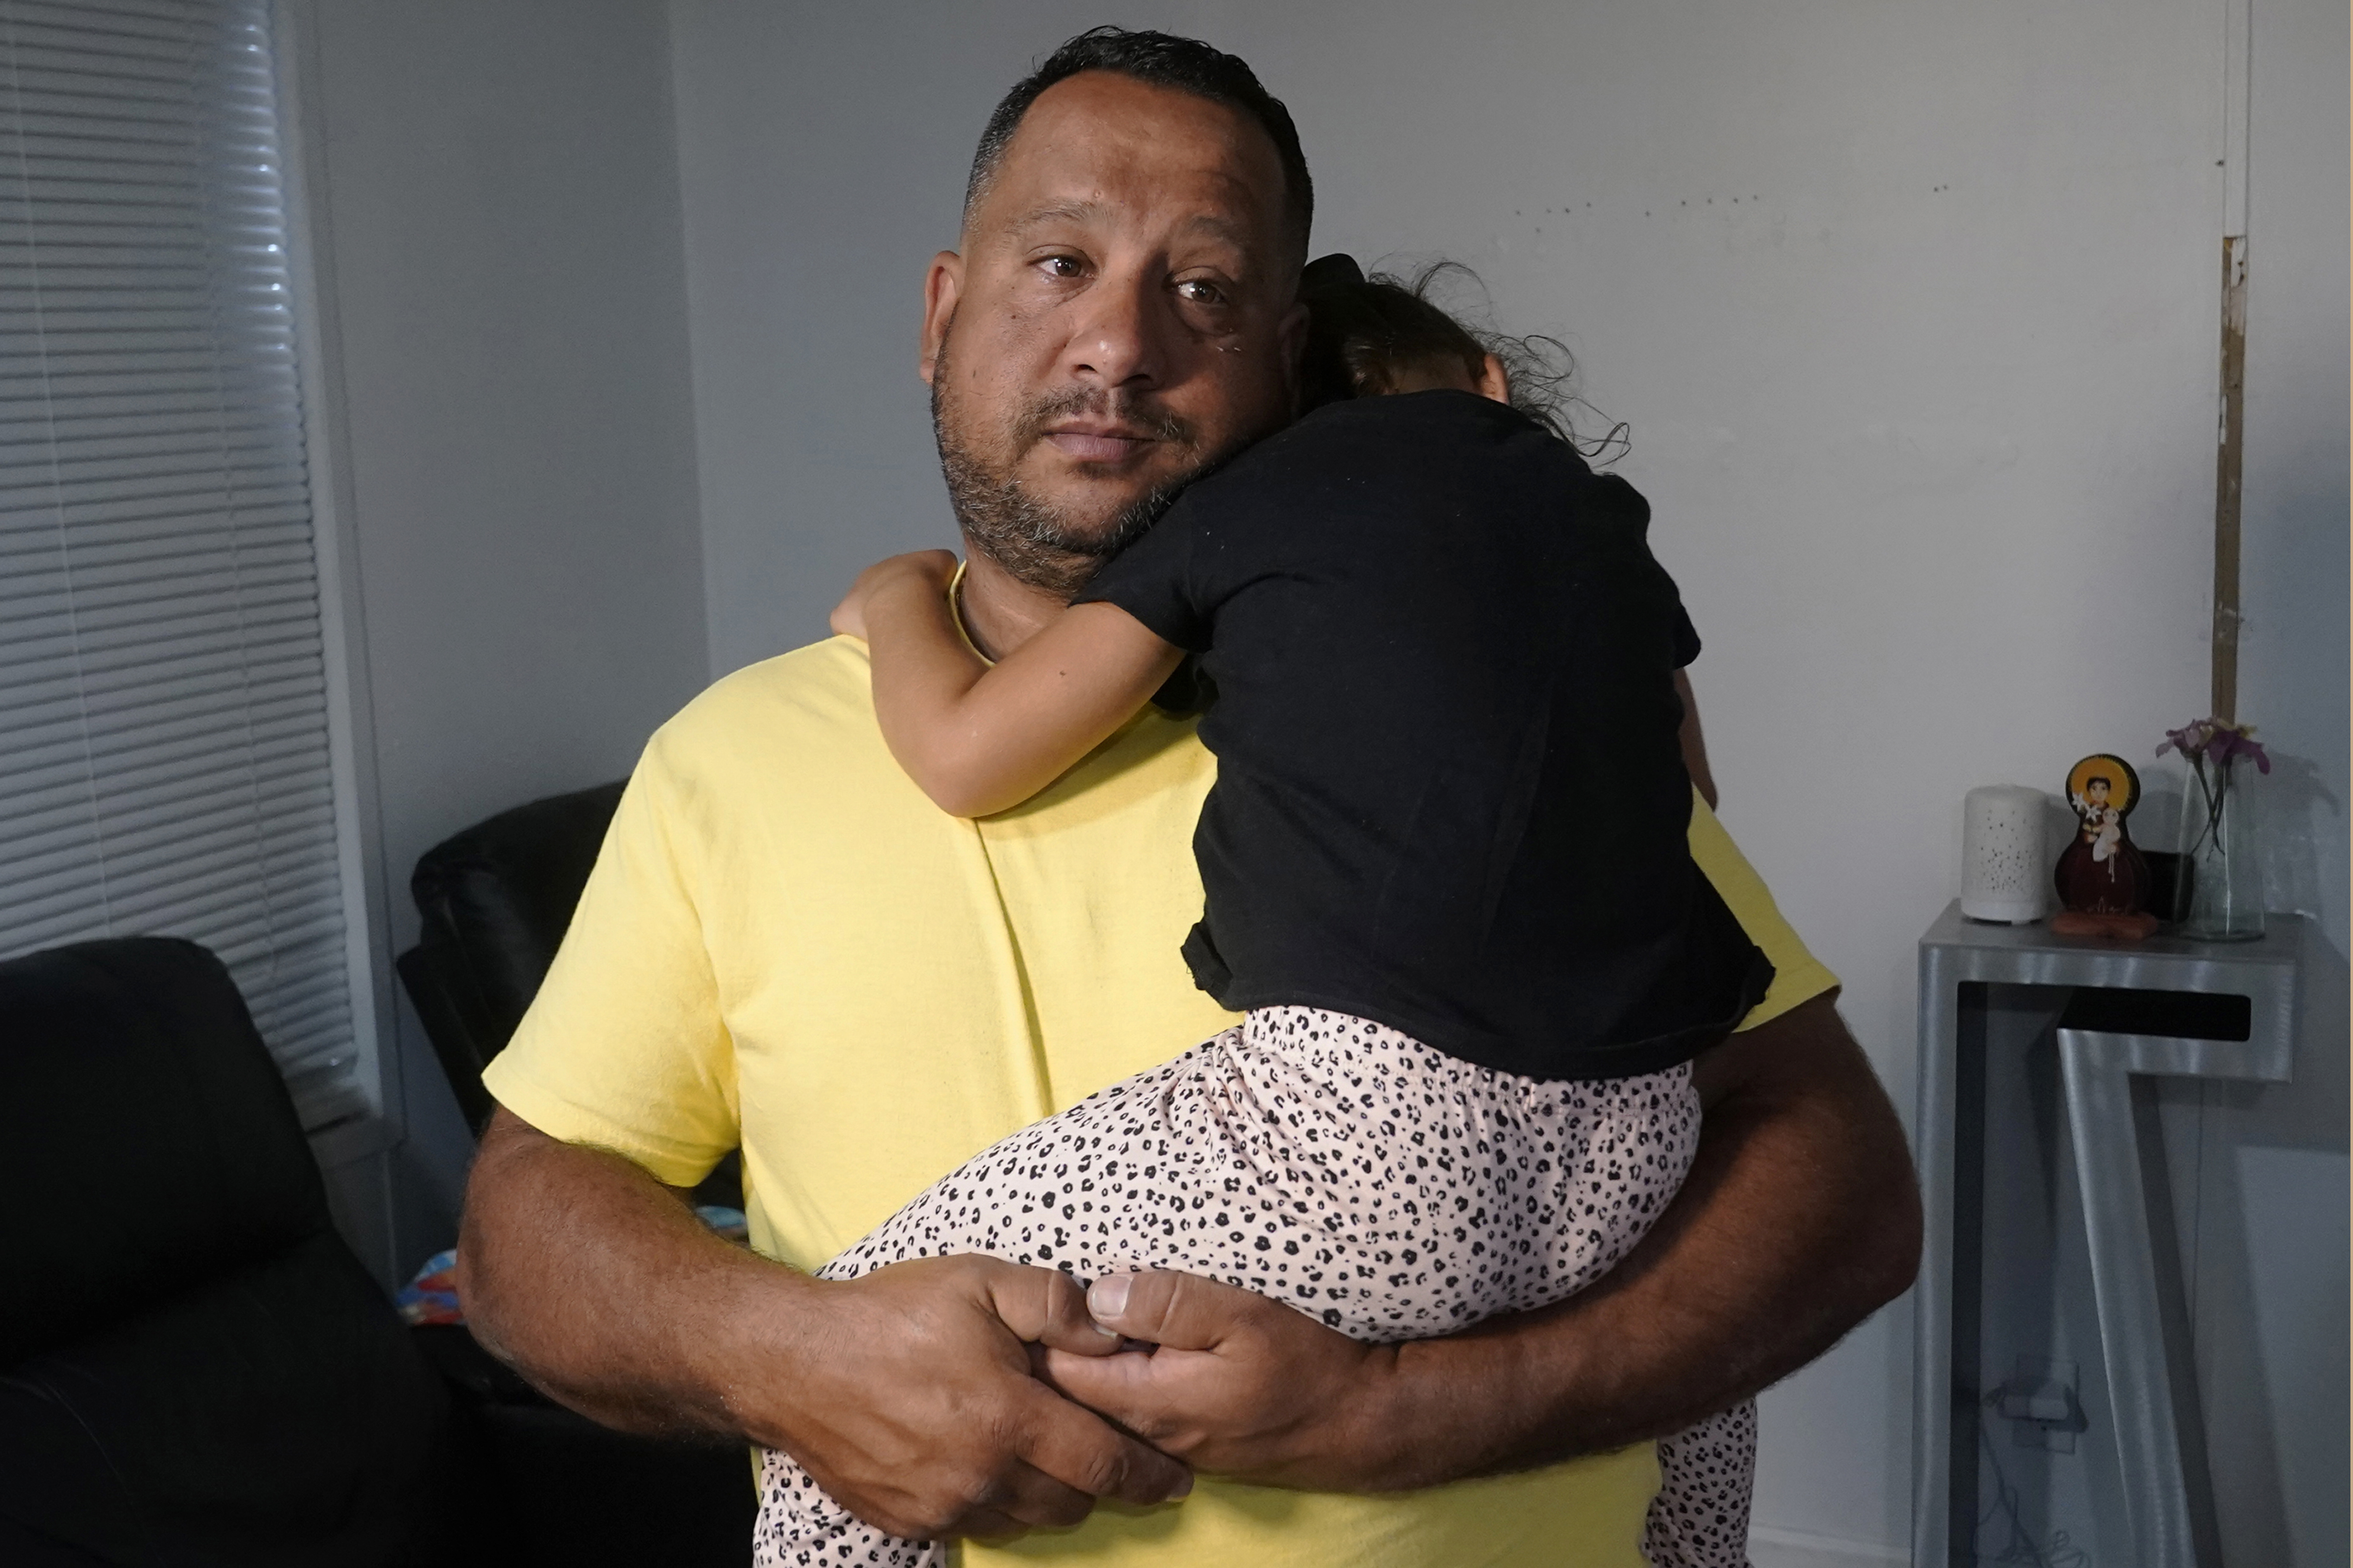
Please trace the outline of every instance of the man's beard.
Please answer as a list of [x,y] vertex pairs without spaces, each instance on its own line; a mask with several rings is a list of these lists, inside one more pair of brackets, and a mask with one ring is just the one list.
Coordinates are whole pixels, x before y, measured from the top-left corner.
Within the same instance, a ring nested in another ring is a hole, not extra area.
[[1110,557],[1149,529],[1184,488],[1226,455],[1207,454],[1179,475],[1155,485],[1104,520],[1075,520],[1025,489],[1010,467],[1043,436],[1048,426],[1075,414],[1115,420],[1177,447],[1198,448],[1191,425],[1169,411],[1117,392],[1075,386],[1039,398],[1021,408],[1014,422],[1006,467],[997,468],[959,438],[943,407],[943,387],[949,384],[948,344],[944,340],[935,364],[930,400],[936,442],[953,510],[971,545],[1018,581],[1065,599],[1077,592]]

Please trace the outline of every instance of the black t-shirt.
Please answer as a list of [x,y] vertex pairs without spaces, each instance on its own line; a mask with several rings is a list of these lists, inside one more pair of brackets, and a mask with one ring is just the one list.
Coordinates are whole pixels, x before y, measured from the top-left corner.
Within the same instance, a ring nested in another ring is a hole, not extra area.
[[1673,583],[1647,549],[1648,504],[1622,479],[1593,475],[1570,447],[1509,407],[1467,393],[1438,391],[1327,405],[1197,484],[1077,597],[1117,604],[1169,642],[1195,651],[1217,694],[1199,731],[1219,764],[1195,835],[1207,910],[1184,946],[1198,984],[1229,1009],[1302,1004],[1386,1023],[1446,1053],[1514,1074],[1554,1079],[1662,1071],[1715,1042],[1760,998],[1773,971],[1688,854],[1691,785],[1681,758],[1673,672],[1698,650]]

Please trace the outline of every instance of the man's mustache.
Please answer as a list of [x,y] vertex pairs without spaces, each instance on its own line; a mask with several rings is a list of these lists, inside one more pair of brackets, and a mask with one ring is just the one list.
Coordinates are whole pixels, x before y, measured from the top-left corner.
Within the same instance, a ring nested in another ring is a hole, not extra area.
[[1196,444],[1196,432],[1189,422],[1145,395],[1114,389],[1071,386],[1044,396],[1025,407],[1016,426],[1016,452],[1025,452],[1060,421],[1080,416],[1118,425],[1146,437],[1186,447]]

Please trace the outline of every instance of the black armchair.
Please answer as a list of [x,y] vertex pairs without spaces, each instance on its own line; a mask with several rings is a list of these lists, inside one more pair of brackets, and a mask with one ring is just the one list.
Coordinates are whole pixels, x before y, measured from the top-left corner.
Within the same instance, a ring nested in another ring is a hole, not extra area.
[[9,1193],[0,1239],[0,1559],[19,1567],[370,1564],[423,1561],[459,1508],[448,1396],[389,1304],[332,1226],[322,1182],[283,1083],[225,969],[207,951],[185,941],[135,939],[81,943],[0,963],[0,1189]]
[[478,1134],[490,1118],[493,1102],[481,1082],[481,1072],[512,1037],[549,970],[625,786],[617,782],[511,808],[448,838],[419,858],[410,888],[421,918],[420,942],[398,959],[399,973],[465,1117]]
[[408,1330],[332,1227],[322,1178],[286,1089],[227,970],[199,945],[166,939],[121,939],[57,949],[0,963],[0,1563],[10,1568],[356,1568],[483,1563],[503,1568],[739,1564],[748,1560],[755,1496],[743,1447],[668,1442],[611,1431],[546,1400],[476,1347],[462,1328]]
[[[617,782],[510,808],[449,837],[420,856],[410,882],[421,921],[419,943],[397,959],[398,972],[461,1110],[477,1135],[488,1122],[494,1104],[482,1081],[482,1071],[511,1038],[548,972],[592,869],[625,785]],[[696,1202],[739,1208],[743,1205],[739,1163],[731,1155],[695,1192]]]
[[[482,1351],[464,1326],[419,1327],[416,1336],[483,1437],[484,1460],[512,1520],[538,1544],[543,1560],[573,1564],[646,1559],[683,1565],[741,1561],[746,1553],[755,1503],[745,1455],[615,1434],[549,1401]],[[510,1039],[547,973],[594,864],[624,786],[618,782],[512,808],[449,837],[420,857],[410,883],[421,921],[420,942],[398,959],[398,970],[461,1110],[478,1134],[494,1109],[481,1072]],[[740,1169],[733,1157],[696,1191],[697,1202],[741,1207]]]

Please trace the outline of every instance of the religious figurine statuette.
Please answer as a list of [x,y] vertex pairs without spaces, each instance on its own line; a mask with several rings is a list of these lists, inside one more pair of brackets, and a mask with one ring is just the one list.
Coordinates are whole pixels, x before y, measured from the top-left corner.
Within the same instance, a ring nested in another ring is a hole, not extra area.
[[2066,800],[2080,820],[2077,833],[2058,860],[2053,878],[2063,910],[2052,919],[2051,929],[2056,934],[2139,942],[2157,930],[2158,918],[2147,911],[2151,877],[2147,861],[2130,838],[2126,821],[2142,795],[2137,774],[2127,762],[2113,754],[2095,754],[2078,761],[2066,780]]

